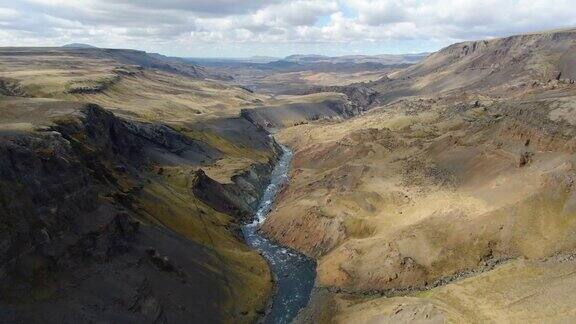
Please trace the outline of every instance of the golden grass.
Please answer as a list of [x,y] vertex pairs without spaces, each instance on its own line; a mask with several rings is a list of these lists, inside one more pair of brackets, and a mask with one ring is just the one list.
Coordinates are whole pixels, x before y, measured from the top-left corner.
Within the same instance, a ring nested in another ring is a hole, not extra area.
[[[97,103],[126,117],[175,124],[188,121],[195,121],[216,117],[237,116],[241,108],[252,105],[265,98],[237,87],[229,86],[213,81],[196,79],[159,71],[147,70],[139,71],[132,66],[127,66],[110,59],[87,56],[83,57],[60,52],[56,55],[48,55],[40,52],[23,56],[16,55],[4,55],[0,64],[0,76],[18,80],[29,95],[40,98],[50,98]],[[86,94],[70,94],[69,89],[85,85],[90,86],[117,79],[109,88],[100,93]],[[134,75],[117,74],[118,69],[135,71]]]
[[415,321],[419,316],[430,318],[437,316],[445,323],[518,323],[571,322],[576,315],[573,306],[576,298],[572,292],[576,285],[576,275],[573,262],[541,261],[516,260],[506,263],[491,271],[454,283],[427,291],[411,294],[407,297],[378,298],[358,303],[350,303],[341,298],[339,303],[340,307],[335,322],[340,323],[368,323],[378,318],[383,322]]

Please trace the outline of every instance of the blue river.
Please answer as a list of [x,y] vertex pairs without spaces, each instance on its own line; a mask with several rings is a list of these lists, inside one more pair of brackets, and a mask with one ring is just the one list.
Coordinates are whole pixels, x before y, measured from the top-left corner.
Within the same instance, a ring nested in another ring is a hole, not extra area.
[[252,223],[243,226],[242,230],[247,244],[262,254],[269,263],[276,284],[274,293],[272,297],[271,305],[265,315],[262,322],[278,324],[290,323],[302,308],[308,304],[311,292],[314,285],[316,264],[313,260],[291,249],[273,243],[263,236],[259,230],[260,226],[265,220],[272,206],[278,192],[288,180],[288,174],[292,153],[288,148],[283,147],[283,155],[273,171],[271,177],[271,181],[264,193]]

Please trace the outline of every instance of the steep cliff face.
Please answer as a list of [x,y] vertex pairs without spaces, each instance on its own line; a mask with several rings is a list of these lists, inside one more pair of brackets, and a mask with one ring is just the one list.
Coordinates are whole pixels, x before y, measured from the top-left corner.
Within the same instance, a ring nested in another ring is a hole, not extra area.
[[356,97],[351,98],[344,93],[337,92],[336,90],[325,90],[332,92],[319,93],[312,91],[307,95],[295,97],[288,97],[285,99],[280,99],[279,102],[269,106],[246,109],[242,109],[241,114],[244,118],[263,129],[274,131],[283,128],[319,120],[342,119],[358,115],[364,110]]
[[[236,217],[240,221],[245,222],[250,221],[253,216],[262,195],[269,182],[269,176],[277,160],[276,156],[268,163],[260,164],[256,164],[252,166],[247,170],[233,176],[230,183],[222,184],[208,177],[202,169],[195,171],[193,180],[191,184],[192,191],[194,195],[216,210]],[[276,155],[282,152],[275,151]],[[276,149],[276,143],[273,148]]]
[[[270,287],[268,268],[263,259],[244,245],[237,236],[240,221],[248,217],[277,156],[273,142],[269,143],[268,163],[254,162],[254,166],[225,185],[208,178],[197,166],[219,159],[223,153],[207,143],[190,138],[167,126],[123,120],[96,105],[85,105],[79,110],[72,110],[53,118],[50,124],[24,130],[10,126],[0,128],[0,298],[2,322],[74,322],[97,321],[128,322],[191,322],[252,321],[265,305]],[[269,141],[267,134],[261,133]]]

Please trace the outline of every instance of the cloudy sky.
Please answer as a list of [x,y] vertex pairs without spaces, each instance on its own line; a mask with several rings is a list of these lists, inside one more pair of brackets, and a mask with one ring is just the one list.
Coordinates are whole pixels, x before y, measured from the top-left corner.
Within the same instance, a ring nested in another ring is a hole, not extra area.
[[62,0],[0,0],[0,46],[56,46],[73,42],[87,43],[101,47],[132,48],[172,55],[190,57],[245,57],[254,55],[283,56],[296,53],[311,53],[331,55],[357,54],[412,53],[436,50],[451,43],[463,40],[486,38],[576,25],[576,13],[574,0],[329,0]]

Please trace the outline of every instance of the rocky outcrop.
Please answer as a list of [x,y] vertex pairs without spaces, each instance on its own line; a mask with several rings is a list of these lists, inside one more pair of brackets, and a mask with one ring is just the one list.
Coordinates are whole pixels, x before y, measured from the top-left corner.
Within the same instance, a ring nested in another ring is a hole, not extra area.
[[290,104],[278,107],[267,107],[248,109],[242,109],[241,113],[242,117],[248,120],[259,128],[265,130],[270,130],[293,126],[307,123],[311,121],[347,118],[359,114],[360,108],[350,101],[342,97],[337,98],[331,98],[317,103]]
[[143,74],[143,68],[139,66],[135,67],[131,66],[123,66],[112,69],[113,75],[110,76],[92,80],[80,80],[70,81],[67,86],[67,93],[72,94],[95,94],[102,93],[108,90],[113,86],[119,83],[124,77],[134,77]]
[[16,80],[8,78],[1,77],[0,80],[0,95],[11,96],[25,97],[28,96],[21,84]]
[[304,92],[304,94],[309,94],[321,92],[335,92],[345,94],[349,100],[349,104],[341,107],[336,107],[337,111],[344,117],[350,117],[355,116],[379,103],[379,92],[368,86],[363,84],[351,84],[353,85],[341,86],[330,86],[314,87]]
[[233,215],[241,220],[248,221],[252,214],[252,208],[248,203],[239,196],[235,196],[233,191],[227,189],[225,185],[223,185],[208,177],[203,170],[200,169],[194,172],[194,177],[191,183],[191,188],[194,194],[199,198],[217,211],[228,214]]
[[120,76],[116,76],[112,77],[98,80],[94,80],[75,82],[71,82],[68,86],[67,93],[72,94],[92,94],[101,93],[107,90],[119,81],[120,81]]
[[245,208],[250,211],[251,216],[256,211],[262,195],[269,183],[269,177],[276,163],[279,159],[282,153],[275,141],[273,147],[274,153],[273,157],[267,164],[257,164],[253,165],[247,170],[239,174],[232,177],[233,184],[226,187],[231,192],[231,196],[240,198],[240,200],[237,204],[241,206],[246,206]]

